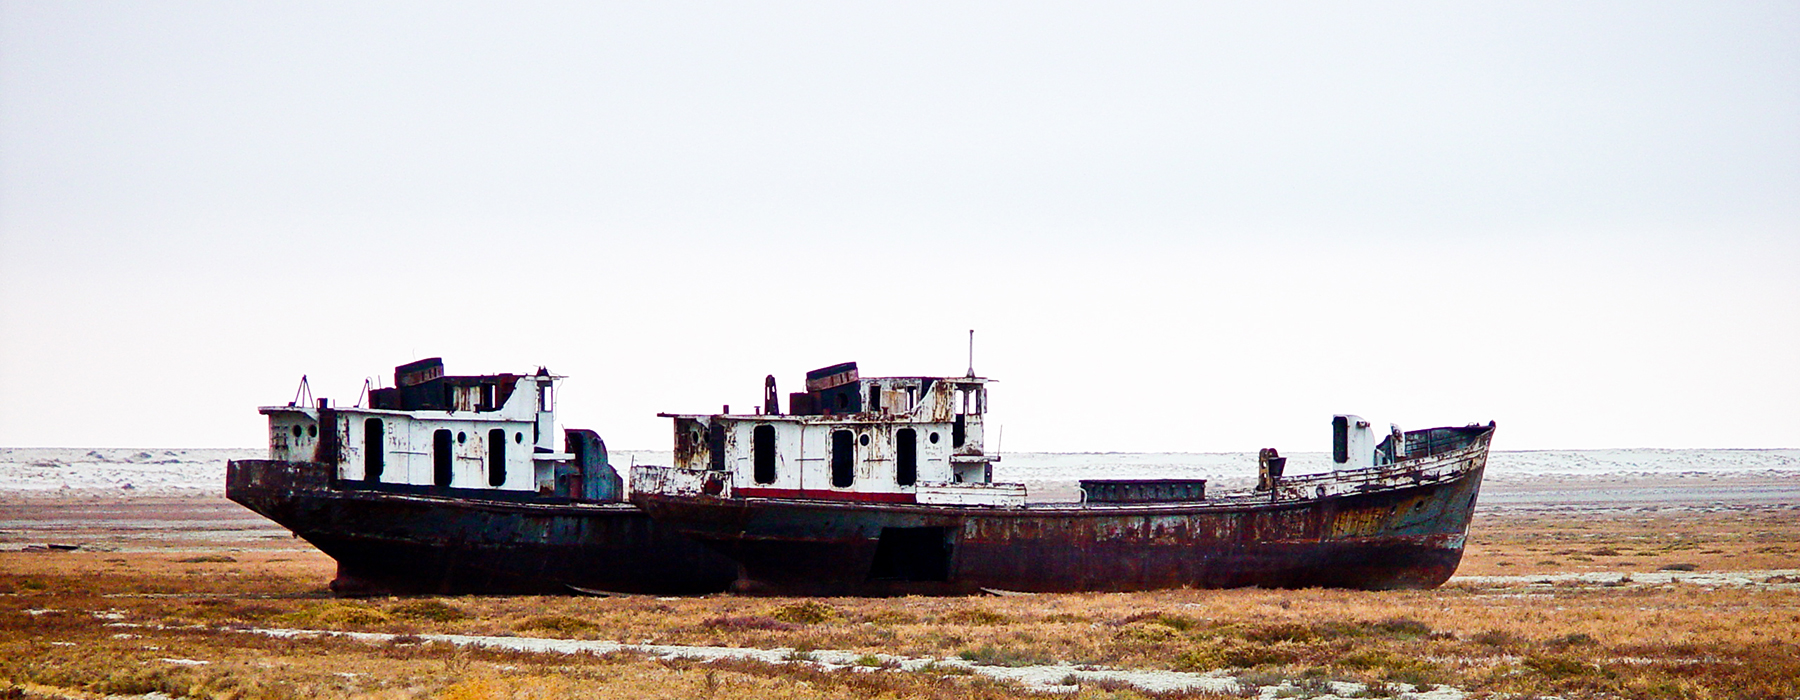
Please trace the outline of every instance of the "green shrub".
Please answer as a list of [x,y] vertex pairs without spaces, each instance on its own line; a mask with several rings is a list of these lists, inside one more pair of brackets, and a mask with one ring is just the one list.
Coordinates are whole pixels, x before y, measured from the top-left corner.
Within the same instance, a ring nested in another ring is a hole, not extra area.
[[861,616],[861,621],[879,625],[913,624],[918,622],[918,617],[904,612],[893,610],[881,610]]
[[1185,650],[1177,655],[1173,663],[1174,670],[1187,671],[1210,671],[1220,668],[1222,664],[1217,649],[1207,647]]
[[1163,642],[1176,638],[1179,634],[1169,627],[1143,622],[1137,622],[1126,626],[1117,633],[1117,639],[1128,641]]
[[1140,622],[1159,625],[1179,631],[1186,631],[1196,628],[1200,623],[1194,619],[1186,616],[1158,611],[1133,614],[1113,624],[1122,626]]
[[1545,646],[1554,650],[1562,650],[1574,647],[1596,646],[1599,642],[1595,638],[1585,633],[1572,633],[1544,641]]
[[863,654],[854,661],[854,665],[863,667],[892,669],[899,668],[900,664],[898,662],[890,660],[885,660],[873,654]]
[[237,560],[229,555],[217,554],[211,555],[201,555],[174,560],[178,563],[235,563]]
[[794,603],[777,609],[769,616],[779,621],[797,624],[817,624],[842,618],[842,613],[832,607],[821,602],[808,600]]
[[1177,655],[1174,664],[1177,670],[1192,671],[1205,671],[1226,668],[1252,669],[1256,667],[1289,664],[1300,660],[1296,650],[1285,646],[1275,646],[1250,643],[1228,642],[1192,648]]
[[334,601],[272,618],[277,623],[308,627],[319,626],[328,627],[361,626],[392,622],[392,617],[383,611],[359,604]]
[[1491,629],[1480,632],[1471,637],[1471,641],[1482,645],[1494,647],[1508,647],[1522,644],[1526,641],[1523,637],[1508,631]]
[[991,645],[985,645],[977,649],[965,650],[957,654],[960,658],[981,665],[1017,667],[1050,664],[1055,660],[1040,652],[1025,650],[1002,649]]
[[578,634],[595,629],[597,625],[584,619],[565,615],[551,615],[531,618],[519,624],[516,628],[523,631],[543,631],[564,634]]
[[457,606],[437,600],[418,600],[400,604],[389,611],[393,616],[406,619],[439,622],[448,622],[468,618],[469,614]]
[[178,697],[187,695],[192,684],[185,669],[135,667],[117,671],[87,685],[87,690],[108,695],[144,695],[152,693],[160,693]]
[[1429,636],[1432,632],[1430,626],[1425,623],[1406,617],[1391,617],[1375,624],[1373,628],[1384,636],[1400,638],[1415,638]]
[[1251,628],[1243,631],[1242,637],[1249,641],[1264,644],[1283,642],[1305,642],[1323,638],[1332,638],[1340,636],[1339,630],[1327,627],[1323,628],[1297,623],[1282,623]]
[[966,608],[952,611],[943,616],[942,621],[946,623],[977,625],[1004,625],[1009,624],[1013,621],[1011,617],[1004,614],[979,608]]
[[1533,655],[1522,661],[1525,667],[1553,681],[1584,676],[1609,676],[1613,675],[1597,666],[1577,659],[1560,656]]

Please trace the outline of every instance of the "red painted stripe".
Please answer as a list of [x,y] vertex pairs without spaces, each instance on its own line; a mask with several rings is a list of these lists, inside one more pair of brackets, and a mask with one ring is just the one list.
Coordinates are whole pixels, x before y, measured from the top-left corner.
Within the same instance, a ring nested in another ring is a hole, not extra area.
[[859,492],[768,488],[733,488],[733,494],[738,497],[757,498],[832,500],[843,501],[902,503],[916,503],[915,494],[906,493]]

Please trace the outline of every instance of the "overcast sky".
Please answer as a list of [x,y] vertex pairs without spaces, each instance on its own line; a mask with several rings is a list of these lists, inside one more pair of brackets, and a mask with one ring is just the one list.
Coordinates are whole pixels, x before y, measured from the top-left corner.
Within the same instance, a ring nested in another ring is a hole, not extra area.
[[1408,428],[1499,421],[1496,449],[1800,446],[1800,2],[1297,3],[730,3],[0,2],[0,446],[262,446],[261,405],[286,403],[305,373],[315,394],[353,403],[367,376],[390,384],[393,365],[442,355],[451,373],[529,372],[541,364],[565,375],[561,422],[599,430],[614,448],[668,449],[670,427],[655,413],[754,406],[766,373],[793,391],[807,369],[854,359],[866,375],[963,374],[969,328],[1007,451],[1328,450],[1330,416],[1341,411]]

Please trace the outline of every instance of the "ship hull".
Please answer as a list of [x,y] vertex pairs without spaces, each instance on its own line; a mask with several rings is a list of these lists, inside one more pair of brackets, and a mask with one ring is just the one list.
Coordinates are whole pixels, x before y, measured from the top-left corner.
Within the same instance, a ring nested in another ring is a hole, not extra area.
[[730,498],[700,494],[639,493],[633,498],[653,517],[737,560],[743,569],[733,588],[742,593],[782,595],[947,595],[989,590],[1032,592],[1125,591],[1193,587],[1417,589],[1441,586],[1457,569],[1485,465],[1487,440],[1485,435],[1474,445],[1437,459],[1428,481],[1419,470],[1402,468],[1353,488],[1296,497],[1293,489],[1254,498],[1118,506],[1055,504],[1015,508],[838,502],[800,499]]
[[725,590],[736,576],[736,565],[728,559],[655,523],[632,504],[512,501],[426,493],[404,493],[333,487],[324,464],[245,459],[228,464],[227,497],[286,527],[339,562],[331,590],[344,595],[401,594],[567,594],[579,589],[619,593],[696,594]]

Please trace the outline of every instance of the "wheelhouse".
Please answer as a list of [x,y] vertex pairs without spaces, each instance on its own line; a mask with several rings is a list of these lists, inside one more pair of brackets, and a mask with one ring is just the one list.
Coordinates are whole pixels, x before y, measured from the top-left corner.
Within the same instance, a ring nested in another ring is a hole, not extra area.
[[1000,459],[985,449],[984,417],[988,409],[987,379],[978,377],[861,377],[855,363],[845,363],[807,372],[804,392],[790,393],[785,413],[778,404],[772,376],[765,380],[765,404],[751,413],[661,414],[674,420],[674,468],[681,470],[710,472],[727,477],[734,496],[912,502],[947,487],[992,485],[992,465]]
[[554,386],[561,378],[540,367],[535,374],[446,376],[440,357],[397,366],[392,388],[368,388],[365,401],[353,407],[334,406],[328,399],[259,408],[269,418],[270,460],[324,463],[330,467],[333,481],[339,488],[423,492],[474,492],[492,497],[618,500],[623,496],[619,477],[607,463],[604,444],[592,430],[568,430],[563,451],[556,448]]

